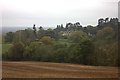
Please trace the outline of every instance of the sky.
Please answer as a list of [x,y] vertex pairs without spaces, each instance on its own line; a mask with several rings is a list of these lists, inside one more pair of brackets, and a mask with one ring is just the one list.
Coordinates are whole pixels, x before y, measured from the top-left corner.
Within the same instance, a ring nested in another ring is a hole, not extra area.
[[97,22],[99,18],[103,18],[110,17],[108,18],[118,17],[118,1],[120,0],[0,0],[0,5],[1,9],[0,10],[2,14],[0,14],[2,18],[2,26],[5,27],[30,27],[34,25],[32,24],[36,24],[37,27],[41,26],[46,27],[55,27],[60,24],[62,24],[65,26],[66,23],[71,22],[71,23],[80,22],[80,24],[84,26],[91,25],[97,25]]

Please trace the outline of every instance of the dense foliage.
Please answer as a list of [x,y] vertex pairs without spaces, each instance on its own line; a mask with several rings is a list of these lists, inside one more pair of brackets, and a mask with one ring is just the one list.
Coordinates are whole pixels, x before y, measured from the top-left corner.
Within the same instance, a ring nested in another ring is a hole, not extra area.
[[57,26],[55,29],[50,29],[44,30],[44,29],[41,25],[37,31],[35,24],[33,25],[33,29],[29,29],[21,30],[14,32],[9,32],[5,35],[3,35],[3,43],[6,44],[14,44],[9,48],[8,52],[3,53],[3,60],[28,60],[54,62],[76,63],[79,64],[105,66],[116,66],[119,64],[120,64],[118,61],[119,60],[118,56],[118,41],[120,37],[118,36],[120,23],[117,18],[111,18],[109,21],[109,18],[104,19],[102,18],[98,20],[98,24],[97,26],[93,26],[89,25],[85,27],[81,27],[83,26],[78,22],[74,23],[67,23],[64,27],[62,24]]

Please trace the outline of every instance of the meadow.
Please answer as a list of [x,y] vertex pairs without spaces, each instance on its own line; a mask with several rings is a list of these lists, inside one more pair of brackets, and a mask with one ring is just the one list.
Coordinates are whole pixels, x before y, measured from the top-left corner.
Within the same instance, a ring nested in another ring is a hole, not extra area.
[[7,53],[9,49],[13,44],[11,43],[3,43],[2,46],[2,54]]

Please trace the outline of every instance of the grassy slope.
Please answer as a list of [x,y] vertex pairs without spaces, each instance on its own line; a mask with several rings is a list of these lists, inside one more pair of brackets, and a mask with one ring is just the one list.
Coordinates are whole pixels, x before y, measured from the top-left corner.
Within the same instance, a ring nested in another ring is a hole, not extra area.
[[9,48],[13,45],[9,43],[5,43],[3,44],[2,45],[2,52],[3,54],[7,52],[8,52]]
[[[10,43],[3,43],[2,46],[2,52],[3,54],[7,52],[8,52],[9,48],[13,45]],[[59,44],[65,44],[70,45],[71,43],[67,40],[69,39],[60,39],[60,40],[56,42]]]
[[72,43],[67,39],[61,39],[56,42],[58,44],[67,44],[69,47]]

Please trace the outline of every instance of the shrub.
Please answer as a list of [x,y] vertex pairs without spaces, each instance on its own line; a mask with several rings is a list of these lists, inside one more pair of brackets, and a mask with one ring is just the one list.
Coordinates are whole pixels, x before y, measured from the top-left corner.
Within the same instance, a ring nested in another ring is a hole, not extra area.
[[54,45],[55,43],[55,39],[52,38],[48,36],[46,36],[41,39],[39,40],[42,42],[46,45]]
[[16,43],[12,46],[10,48],[8,52],[8,58],[11,60],[19,60],[23,59],[24,45],[22,42],[18,42]]

